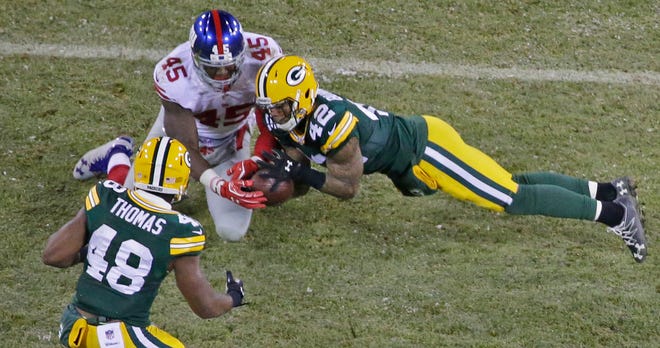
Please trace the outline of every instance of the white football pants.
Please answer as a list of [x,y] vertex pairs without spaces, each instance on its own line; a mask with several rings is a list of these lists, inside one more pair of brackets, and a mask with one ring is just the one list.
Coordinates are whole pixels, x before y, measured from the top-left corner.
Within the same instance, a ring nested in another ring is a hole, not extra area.
[[[206,197],[208,208],[211,216],[214,222],[216,232],[223,240],[230,241],[238,241],[246,234],[251,220],[252,210],[245,208],[226,199],[213,192],[209,187],[205,187]],[[251,136],[250,132],[246,132],[243,141],[243,145],[241,149],[236,151],[234,141],[230,142],[229,146],[223,149],[217,149],[223,152],[221,156],[216,160],[218,163],[211,163],[213,170],[221,177],[226,180],[230,178],[225,172],[236,163],[250,157]],[[164,117],[164,109],[161,107],[159,114],[148,135],[145,140],[154,137],[166,136],[163,123]],[[124,186],[132,189],[134,185],[133,175],[133,167],[131,167]]]

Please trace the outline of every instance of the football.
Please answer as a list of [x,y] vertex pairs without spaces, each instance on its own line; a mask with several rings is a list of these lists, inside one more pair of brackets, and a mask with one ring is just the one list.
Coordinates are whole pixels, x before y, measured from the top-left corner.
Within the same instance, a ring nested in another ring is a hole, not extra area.
[[268,173],[268,169],[260,169],[249,179],[253,181],[253,185],[252,187],[253,191],[262,191],[267,199],[265,203],[268,206],[275,206],[281,204],[291,198],[294,192],[294,185],[293,180],[289,179],[289,180],[280,182],[275,189],[273,186],[275,179],[266,177],[262,175]]

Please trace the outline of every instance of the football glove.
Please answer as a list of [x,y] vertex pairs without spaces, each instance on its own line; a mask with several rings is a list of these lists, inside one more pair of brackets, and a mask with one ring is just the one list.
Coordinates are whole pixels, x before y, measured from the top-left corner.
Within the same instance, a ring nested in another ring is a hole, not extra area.
[[261,158],[257,156],[252,156],[251,158],[241,161],[235,164],[229,169],[227,171],[227,175],[231,175],[231,180],[241,180],[249,178],[260,168],[258,162],[261,161]]
[[201,174],[199,181],[210,188],[215,193],[222,197],[226,198],[239,205],[248,209],[266,208],[264,203],[267,199],[263,196],[263,192],[259,191],[248,191],[243,188],[250,188],[254,183],[250,180],[235,180],[227,181],[218,176],[213,169],[207,169]]
[[237,307],[243,304],[244,293],[243,282],[239,279],[234,279],[233,275],[232,275],[231,271],[227,270],[226,273],[227,280],[226,285],[226,294],[232,297],[233,307]]
[[284,150],[273,150],[272,153],[265,152],[261,155],[270,162],[258,161],[259,166],[268,170],[263,176],[275,179],[274,188],[281,182],[291,179],[296,183],[302,183],[320,190],[326,181],[326,174],[313,169],[309,166],[295,160],[288,156]]
[[288,156],[284,150],[273,150],[272,153],[263,152],[262,156],[268,161],[259,161],[258,165],[262,168],[268,169],[267,177],[273,178],[279,181],[284,181],[292,178],[295,182],[299,178],[303,165],[299,162],[294,160],[289,156]]

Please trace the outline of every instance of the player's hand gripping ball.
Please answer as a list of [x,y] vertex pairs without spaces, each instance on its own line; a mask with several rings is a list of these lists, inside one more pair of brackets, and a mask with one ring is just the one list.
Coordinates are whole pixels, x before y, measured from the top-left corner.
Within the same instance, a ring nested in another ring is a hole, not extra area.
[[294,184],[293,180],[289,178],[285,179],[279,179],[274,177],[270,174],[268,169],[260,169],[249,179],[253,181],[252,190],[255,191],[262,191],[267,199],[265,203],[268,206],[275,206],[283,203],[292,197],[294,192]]

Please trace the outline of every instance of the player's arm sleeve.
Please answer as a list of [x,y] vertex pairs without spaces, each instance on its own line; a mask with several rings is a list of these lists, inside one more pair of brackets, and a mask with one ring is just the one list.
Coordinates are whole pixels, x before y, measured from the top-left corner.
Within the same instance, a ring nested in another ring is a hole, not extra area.
[[273,57],[277,57],[283,55],[283,51],[280,45],[275,40],[271,39],[272,45],[272,55]]
[[259,134],[255,143],[253,154],[260,157],[263,152],[272,152],[273,149],[281,148],[277,140],[269,131],[265,123],[264,117],[263,110],[256,108],[255,113],[256,121],[259,132]]
[[90,189],[85,199],[85,211],[89,211],[93,209],[101,203],[101,195],[104,194],[104,189],[103,184],[100,182],[94,186]]
[[203,250],[205,246],[205,237],[203,233],[200,235],[191,235],[178,237],[174,237],[170,239],[170,255],[174,257],[187,256],[195,256],[200,254]]
[[336,120],[331,132],[327,133],[328,134],[320,148],[321,152],[326,155],[331,155],[344,146],[350,138],[357,135],[356,127],[359,119],[349,111],[345,111],[342,117]]
[[179,226],[180,231],[170,239],[170,254],[172,257],[191,256],[196,256],[200,254],[205,247],[206,240],[204,231],[201,224],[191,217],[179,213],[178,218],[181,223]]

